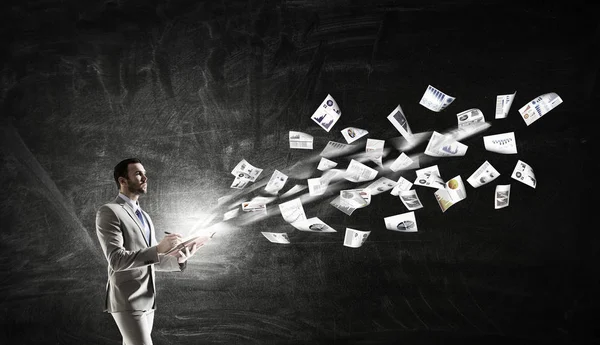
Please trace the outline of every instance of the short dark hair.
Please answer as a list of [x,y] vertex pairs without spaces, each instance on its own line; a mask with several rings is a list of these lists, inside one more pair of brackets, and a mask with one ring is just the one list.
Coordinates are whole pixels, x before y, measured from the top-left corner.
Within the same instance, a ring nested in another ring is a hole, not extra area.
[[117,188],[120,189],[119,177],[129,178],[128,177],[128,165],[131,164],[138,163],[142,164],[141,163],[140,159],[136,158],[130,158],[123,160],[117,164],[114,168],[114,179],[117,185]]

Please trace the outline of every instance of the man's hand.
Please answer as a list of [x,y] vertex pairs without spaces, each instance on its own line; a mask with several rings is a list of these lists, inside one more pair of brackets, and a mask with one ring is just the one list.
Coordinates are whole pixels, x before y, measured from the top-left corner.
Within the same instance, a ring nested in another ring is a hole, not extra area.
[[180,234],[176,233],[172,233],[174,234],[169,234],[164,237],[157,246],[157,252],[160,254],[166,253],[169,250],[177,245],[182,242],[182,238]]
[[187,246],[183,249],[185,250],[180,250],[178,253],[178,263],[182,264],[183,263],[187,261],[190,257],[194,255],[196,251],[201,247],[194,243],[191,248],[191,249]]

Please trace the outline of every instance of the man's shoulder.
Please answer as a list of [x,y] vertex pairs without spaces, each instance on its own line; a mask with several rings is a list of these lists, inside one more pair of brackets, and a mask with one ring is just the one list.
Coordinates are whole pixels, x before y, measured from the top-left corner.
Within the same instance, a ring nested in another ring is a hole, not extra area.
[[99,207],[98,212],[112,210],[112,211],[116,211],[120,209],[122,209],[122,205],[118,203],[116,199],[114,201],[108,202],[104,204]]

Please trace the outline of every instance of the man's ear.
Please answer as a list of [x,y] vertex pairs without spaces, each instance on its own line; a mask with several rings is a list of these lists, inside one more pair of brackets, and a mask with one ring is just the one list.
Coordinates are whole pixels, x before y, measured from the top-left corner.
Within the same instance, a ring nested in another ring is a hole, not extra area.
[[126,183],[126,179],[123,177],[119,177],[118,179],[119,183],[121,186]]

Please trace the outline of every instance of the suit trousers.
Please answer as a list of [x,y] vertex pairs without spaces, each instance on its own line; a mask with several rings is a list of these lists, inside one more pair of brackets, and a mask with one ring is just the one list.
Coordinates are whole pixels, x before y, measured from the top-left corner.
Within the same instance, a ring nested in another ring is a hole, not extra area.
[[115,312],[111,313],[119,329],[123,339],[123,345],[152,345],[151,332],[153,327],[154,315],[154,309],[144,311],[131,311]]

